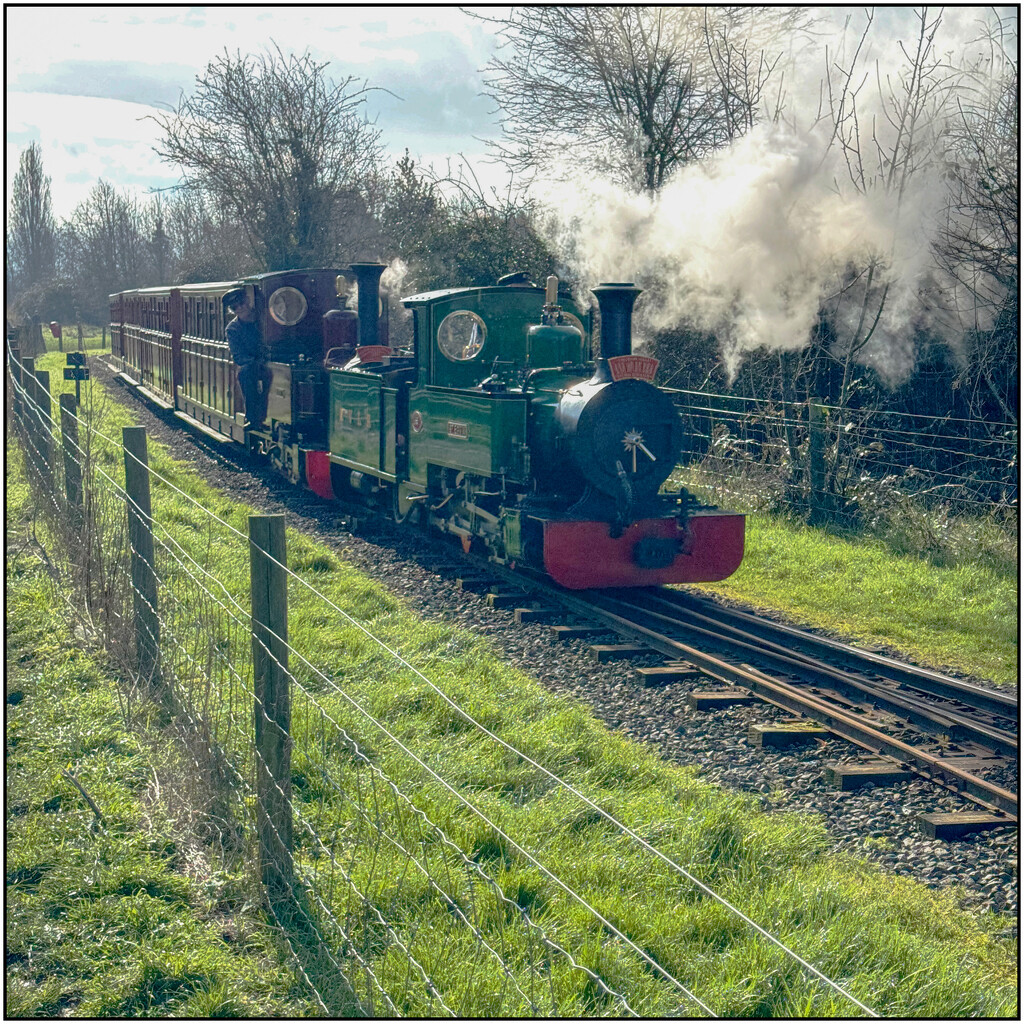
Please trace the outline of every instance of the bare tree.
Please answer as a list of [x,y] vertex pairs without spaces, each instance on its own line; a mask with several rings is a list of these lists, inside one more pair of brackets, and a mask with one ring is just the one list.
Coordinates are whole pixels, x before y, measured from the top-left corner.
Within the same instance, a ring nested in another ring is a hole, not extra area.
[[962,85],[962,77],[939,50],[937,39],[944,15],[924,7],[914,9],[915,32],[899,44],[900,62],[883,74],[879,64],[865,67],[866,44],[875,14],[869,10],[863,32],[849,56],[826,53],[826,73],[823,82],[824,122],[830,130],[832,147],[841,157],[834,187],[841,194],[853,189],[876,211],[885,211],[888,240],[840,268],[832,292],[822,300],[817,331],[796,369],[810,391],[807,397],[826,395],[835,410],[828,428],[827,488],[836,505],[858,469],[846,428],[850,409],[870,410],[881,405],[882,391],[864,368],[868,366],[893,379],[914,368],[917,345],[934,337],[950,335],[952,326],[942,310],[944,292],[929,248],[924,207],[942,205],[930,196],[941,188],[945,141],[950,114]]
[[380,161],[380,131],[367,121],[362,110],[369,88],[356,86],[351,75],[336,83],[326,74],[326,67],[307,54],[284,56],[278,48],[261,55],[223,54],[212,61],[198,78],[192,95],[182,97],[175,112],[153,117],[165,134],[156,152],[183,169],[185,188],[200,190],[232,212],[246,232],[257,260],[269,270],[331,262],[347,216],[366,216],[359,185]]
[[260,267],[253,258],[245,231],[224,201],[219,202],[198,190],[178,190],[161,199],[168,245],[167,274],[161,281],[168,283],[188,283],[230,279],[258,271]]
[[473,15],[495,26],[504,50],[488,64],[488,87],[503,116],[503,141],[496,146],[501,157],[515,170],[530,170],[560,151],[567,162],[579,162],[580,150],[566,143],[585,143],[585,160],[603,148],[606,166],[622,183],[654,193],[676,166],[697,160],[724,145],[751,126],[779,57],[772,49],[782,37],[808,25],[809,14],[795,8],[578,6],[512,7],[506,16]]
[[135,198],[125,191],[119,191],[101,178],[83,202],[78,205],[70,218],[62,224],[60,249],[63,275],[74,284],[87,308],[83,312],[93,316],[102,315],[108,295],[116,291],[156,284],[149,249],[149,234],[146,213]]
[[956,282],[956,312],[965,334],[965,361],[958,382],[963,389],[983,395],[972,407],[985,405],[985,396],[997,406],[1001,419],[1017,423],[1019,276],[1019,76],[1015,53],[1017,30],[1000,22],[991,25],[983,40],[988,51],[965,70],[968,87],[961,91],[955,116],[947,133],[949,196],[945,228],[935,250],[941,266]]
[[50,178],[43,173],[41,147],[36,141],[22,152],[18,170],[13,178],[9,215],[7,238],[8,250],[7,254],[8,272],[14,284],[23,287],[44,284],[53,279],[55,268],[55,243],[56,227],[51,209]]
[[[823,303],[823,318],[834,333],[831,343],[823,348],[842,368],[842,378],[835,401],[845,408],[856,385],[858,364],[863,364],[867,348],[882,326],[894,281],[897,241],[901,236],[902,208],[919,176],[940,164],[946,115],[957,84],[957,76],[937,53],[936,37],[943,15],[931,15],[926,7],[915,10],[917,36],[901,47],[904,65],[884,78],[862,71],[862,47],[871,30],[874,14],[870,13],[858,45],[844,67],[835,56],[826,54],[827,119],[831,122],[832,142],[842,155],[848,175],[846,182],[836,182],[837,191],[852,187],[857,193],[874,197],[892,212],[891,244],[887,250],[873,252],[863,263],[847,265],[833,292]],[[865,104],[864,86],[874,77],[874,93]],[[873,111],[868,117],[863,114],[864,105]]]

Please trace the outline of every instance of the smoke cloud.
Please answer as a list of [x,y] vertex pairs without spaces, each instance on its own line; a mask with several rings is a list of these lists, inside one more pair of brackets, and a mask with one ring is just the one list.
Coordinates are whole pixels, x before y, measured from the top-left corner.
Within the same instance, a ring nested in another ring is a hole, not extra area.
[[549,191],[553,212],[548,222],[553,240],[588,286],[606,280],[634,280],[651,292],[638,311],[638,322],[656,331],[686,323],[718,336],[729,371],[735,372],[743,353],[761,346],[795,350],[806,345],[822,305],[837,292],[847,267],[862,267],[893,249],[893,203],[837,194],[831,187],[831,160],[825,159],[825,143],[817,133],[800,135],[780,125],[758,128],[710,160],[681,169],[656,196],[630,194],[606,179],[563,182]]
[[[857,361],[872,366],[893,383],[912,369],[914,333],[925,328],[953,342],[961,330],[945,312],[956,305],[955,284],[937,271],[932,248],[947,214],[941,134],[956,109],[953,97],[937,90],[919,119],[911,159],[900,165],[898,130],[885,115],[892,101],[886,83],[897,87],[906,57],[891,34],[876,48],[872,87],[858,92],[859,145],[866,169],[860,174],[836,140],[833,119],[791,103],[785,119],[763,123],[707,160],[680,168],[656,195],[638,194],[588,170],[544,175],[546,233],[587,290],[601,281],[634,281],[648,291],[637,304],[638,343],[644,331],[687,325],[711,332],[718,338],[727,371],[734,376],[745,354],[762,346],[779,351],[806,347],[823,316],[832,325],[837,349],[855,347]],[[839,61],[855,39],[853,25],[828,52]],[[811,89],[806,81],[795,83],[801,96],[819,100],[818,74]]]

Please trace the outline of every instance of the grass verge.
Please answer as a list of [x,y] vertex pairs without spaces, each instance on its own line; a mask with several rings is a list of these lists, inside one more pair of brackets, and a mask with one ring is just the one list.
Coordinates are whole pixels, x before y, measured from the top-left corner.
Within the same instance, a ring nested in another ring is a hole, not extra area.
[[[331,942],[340,973],[369,978],[364,991],[386,993],[397,1013],[433,1016],[445,1006],[462,1016],[621,1014],[623,1001],[645,1016],[693,1015],[695,1006],[664,975],[679,979],[721,1016],[860,1016],[857,1007],[815,980],[736,917],[548,777],[538,764],[560,776],[734,903],[884,1016],[1015,1016],[1016,961],[1014,944],[996,936],[1006,923],[993,915],[972,917],[957,910],[956,895],[881,875],[854,859],[829,855],[821,821],[796,814],[763,814],[754,799],[722,792],[601,726],[584,708],[548,693],[495,657],[483,640],[445,623],[421,623],[387,592],[310,538],[289,533],[289,566],[315,583],[343,615],[295,584],[290,591],[290,639],[317,669],[294,662],[292,804],[296,825],[296,900]],[[151,445],[150,465],[194,496],[200,508],[160,484],[154,488],[154,518],[241,601],[248,587],[245,545],[203,513],[206,508],[242,530],[248,510],[205,486],[157,445]],[[395,662],[365,631],[404,653],[452,701],[531,759],[526,760],[484,735],[416,674]],[[242,764],[250,755],[233,732],[222,737],[225,755]],[[104,428],[111,435],[126,412],[111,402]],[[167,564],[159,566],[170,588],[187,581]],[[207,690],[211,716],[230,694]],[[556,943],[571,951],[583,971],[557,952]]]
[[[302,1017],[314,1008],[288,966],[282,966],[277,940],[260,917],[258,892],[242,866],[228,867],[196,831],[191,811],[172,798],[188,769],[155,727],[132,732],[126,727],[116,685],[99,661],[71,636],[69,619],[42,561],[27,540],[31,511],[18,457],[9,455],[7,472],[6,671],[7,732],[6,849],[6,1015],[10,1018],[62,1016],[103,1017]],[[93,812],[76,781],[95,804],[103,820]]]
[[804,624],[836,631],[843,636],[868,644],[884,644],[935,668],[945,668],[1010,684],[1017,683],[1018,631],[1018,586],[1016,577],[982,561],[940,566],[909,554],[897,554],[884,541],[838,537],[824,530],[800,525],[760,513],[748,517],[745,557],[739,570],[725,582],[705,585],[702,589],[763,608],[781,612]]
[[[52,336],[48,325],[44,324],[42,330],[43,344],[47,353],[57,353],[63,363],[67,353],[78,350],[77,328],[75,324],[63,324],[63,336],[60,341]],[[109,327],[96,325],[82,324],[82,346],[85,351],[104,350],[110,351],[110,336]]]

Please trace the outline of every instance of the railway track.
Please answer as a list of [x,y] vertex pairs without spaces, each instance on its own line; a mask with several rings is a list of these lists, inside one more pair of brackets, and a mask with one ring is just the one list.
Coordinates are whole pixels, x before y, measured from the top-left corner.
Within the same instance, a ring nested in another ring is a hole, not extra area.
[[[509,604],[516,592],[502,594],[501,587],[523,587],[522,598],[561,609],[577,624],[555,627],[564,638],[597,638],[604,632],[633,643],[597,646],[594,650],[625,657],[650,651],[667,659],[663,670],[640,669],[649,678],[677,679],[684,666],[691,666],[719,686],[707,695],[707,704],[727,704],[748,694],[824,728],[830,735],[846,740],[879,760],[858,769],[860,781],[895,780],[911,772],[966,798],[992,816],[961,824],[963,828],[989,828],[1017,822],[1016,764],[1018,752],[1018,704],[1015,696],[986,688],[733,609],[683,591],[661,588],[572,593],[535,577],[503,571],[480,560],[475,564],[477,590],[492,577],[498,603]],[[1014,789],[1004,783],[1012,774]]]

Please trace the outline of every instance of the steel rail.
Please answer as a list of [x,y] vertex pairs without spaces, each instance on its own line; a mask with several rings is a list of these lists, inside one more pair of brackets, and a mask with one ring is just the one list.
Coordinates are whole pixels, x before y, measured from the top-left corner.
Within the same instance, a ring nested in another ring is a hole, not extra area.
[[[783,671],[813,676],[818,683],[838,689],[847,696],[858,695],[866,696],[889,710],[897,712],[924,729],[941,728],[951,739],[978,743],[1000,752],[1016,755],[1018,748],[1017,737],[1007,731],[979,723],[956,711],[944,708],[928,710],[871,680],[851,675],[799,652],[794,652],[770,641],[698,614],[681,609],[673,613],[687,615],[708,624],[711,628],[681,621],[626,600],[600,595],[594,599],[634,609],[644,615],[664,621],[717,643],[739,650],[745,656],[760,659]],[[657,596],[645,595],[648,600],[661,601]],[[663,602],[673,608],[679,608],[672,602]]]
[[727,620],[740,623],[746,631],[765,639],[769,633],[785,636],[794,643],[806,648],[822,650],[855,663],[868,663],[882,671],[886,677],[907,687],[963,702],[978,710],[1013,719],[1018,718],[1020,706],[1017,694],[1000,692],[950,677],[935,671],[905,664],[893,658],[871,651],[862,650],[837,640],[812,634],[793,626],[772,622],[767,624],[756,616],[683,591],[662,588],[653,594],[660,600],[681,608],[689,606],[690,614],[704,615],[719,624]]
[[619,632],[641,639],[653,649],[669,657],[685,659],[713,678],[730,685],[741,685],[779,707],[817,720],[837,736],[872,752],[890,756],[935,782],[996,813],[1006,815],[1008,824],[1016,823],[1018,803],[1016,794],[949,764],[946,760],[889,736],[797,687],[772,679],[756,669],[733,665],[611,611],[595,606],[592,602],[559,592],[559,600],[582,617],[601,620]]

